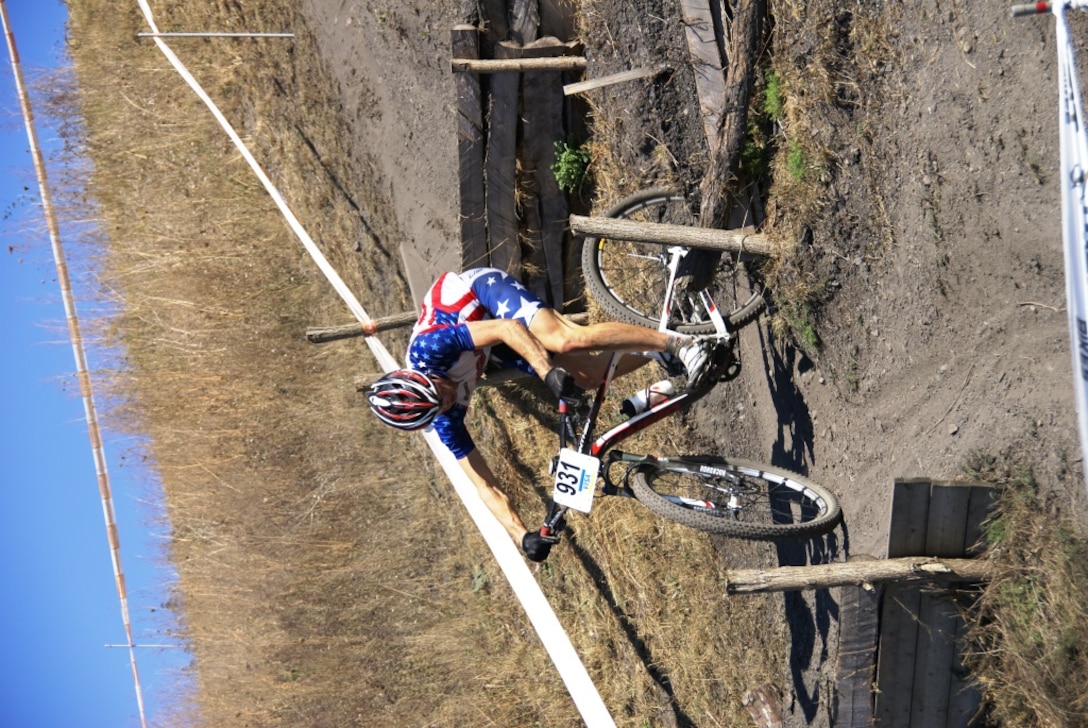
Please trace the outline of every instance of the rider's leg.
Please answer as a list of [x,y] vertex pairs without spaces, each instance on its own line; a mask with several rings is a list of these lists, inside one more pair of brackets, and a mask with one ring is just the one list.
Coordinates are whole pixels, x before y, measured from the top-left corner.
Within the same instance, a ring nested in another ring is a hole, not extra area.
[[[585,389],[594,389],[603,381],[609,361],[610,352],[571,352],[553,356],[553,364],[562,367],[574,376],[579,386]],[[649,363],[652,359],[634,354],[621,356],[614,377],[621,377]]]
[[539,339],[546,349],[556,354],[602,350],[629,351],[665,351],[671,335],[647,328],[616,322],[605,322],[583,326],[575,323],[553,309],[542,308],[534,316],[529,328],[530,332]]

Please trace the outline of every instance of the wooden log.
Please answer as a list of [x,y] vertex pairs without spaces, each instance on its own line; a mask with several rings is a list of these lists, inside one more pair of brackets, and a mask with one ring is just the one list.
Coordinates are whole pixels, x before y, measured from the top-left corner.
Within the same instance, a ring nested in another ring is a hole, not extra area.
[[[481,89],[479,76],[472,74],[457,74],[454,81],[457,104],[457,135],[460,182],[460,219],[462,255],[462,269],[490,265],[487,245],[483,163],[484,153],[484,134]],[[451,44],[454,57],[477,57],[479,50],[479,33],[474,25],[460,24],[451,30]]]
[[644,223],[614,218],[570,215],[570,226],[573,233],[583,236],[604,237],[613,239],[731,251],[753,256],[769,256],[774,248],[765,235],[747,230],[729,230],[709,229],[657,223]]
[[886,582],[916,582],[920,581],[975,582],[988,580],[992,571],[989,561],[968,559],[941,559],[930,557],[905,557],[897,559],[780,567],[773,569],[740,569],[729,571],[726,578],[726,593],[732,594],[810,590],[852,585],[858,586]]
[[487,74],[498,74],[519,73],[529,71],[551,71],[556,72],[585,70],[587,63],[585,57],[569,56],[561,57],[537,58],[478,59],[466,58],[451,58],[451,68],[453,72],[465,72]]
[[736,202],[736,174],[747,129],[747,110],[757,58],[761,47],[763,20],[766,10],[766,0],[750,0],[737,5],[731,30],[732,40],[726,79],[723,111],[715,141],[711,146],[711,163],[703,178],[700,188],[702,197],[700,223],[702,227],[719,229],[725,227]]
[[379,332],[413,325],[418,320],[419,311],[397,314],[375,320],[366,326],[358,322],[330,327],[311,327],[306,330],[307,340],[312,343],[322,343],[361,336],[372,336]]

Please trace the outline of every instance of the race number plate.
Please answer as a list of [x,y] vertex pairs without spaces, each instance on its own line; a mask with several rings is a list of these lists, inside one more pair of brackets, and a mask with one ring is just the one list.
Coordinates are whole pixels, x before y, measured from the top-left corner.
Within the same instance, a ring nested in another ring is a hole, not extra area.
[[553,499],[556,503],[588,514],[592,507],[597,479],[601,463],[598,458],[569,449],[564,447],[560,453],[556,468],[553,495]]

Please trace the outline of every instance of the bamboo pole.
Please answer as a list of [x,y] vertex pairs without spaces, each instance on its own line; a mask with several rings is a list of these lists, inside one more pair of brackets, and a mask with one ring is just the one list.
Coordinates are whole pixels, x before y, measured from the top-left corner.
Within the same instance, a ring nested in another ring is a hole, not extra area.
[[724,230],[655,223],[641,223],[623,219],[602,217],[588,217],[572,215],[570,220],[571,231],[577,235],[610,238],[612,239],[731,251],[769,257],[772,251],[771,243],[764,234],[737,230]]
[[972,559],[941,559],[930,557],[905,557],[894,559],[782,567],[775,569],[736,569],[727,574],[726,594],[795,591],[845,586],[865,586],[885,582],[924,581],[975,582],[989,580],[993,566],[988,561]]

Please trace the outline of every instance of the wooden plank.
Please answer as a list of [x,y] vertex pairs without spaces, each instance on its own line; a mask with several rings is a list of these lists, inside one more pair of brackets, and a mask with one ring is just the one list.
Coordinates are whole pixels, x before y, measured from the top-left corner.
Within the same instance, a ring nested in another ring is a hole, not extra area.
[[972,484],[970,488],[970,495],[964,539],[964,553],[968,555],[976,555],[984,549],[983,537],[984,523],[992,512],[997,500],[999,493],[998,489],[988,485],[978,484]]
[[873,717],[873,691],[876,653],[879,635],[879,607],[883,588],[842,587],[839,592],[840,618],[836,696],[835,724],[837,728],[870,728]]
[[572,40],[576,35],[574,4],[569,0],[540,0],[540,36],[553,36],[563,41]]
[[[500,74],[490,80],[490,105],[485,163],[485,181],[488,240],[491,265],[521,279],[521,260],[515,194],[516,156],[520,81],[520,74]],[[506,43],[500,43],[495,54],[506,56],[516,55],[517,50]]]
[[538,0],[508,0],[510,24],[509,40],[524,46],[536,40],[539,36],[540,17]]
[[492,45],[508,38],[509,34],[509,26],[507,6],[506,0],[480,0],[480,6],[485,28]]
[[655,76],[664,71],[668,70],[672,67],[666,63],[659,66],[638,68],[612,74],[589,80],[563,85],[563,95],[568,96],[583,93],[611,85],[643,78]]
[[[974,720],[981,706],[981,692],[977,684],[969,680],[970,675],[962,660],[962,656],[958,648],[951,672],[951,682],[948,713],[948,718],[946,724],[947,728],[967,728],[975,724]],[[967,627],[960,619],[955,637],[957,647],[962,643]]]
[[919,623],[912,694],[910,725],[929,726],[944,726],[948,719],[948,709],[951,686],[951,668],[955,655],[955,637],[960,620],[950,595],[943,590],[934,591],[927,589],[921,593],[919,605]]
[[691,56],[701,116],[709,149],[714,150],[717,144],[718,133],[725,96],[725,82],[723,54],[709,0],[681,0],[681,11],[684,22],[686,39]]
[[[484,184],[484,132],[480,78],[473,74],[457,74],[454,79],[457,108],[457,135],[460,182],[459,188],[460,200],[461,256],[462,270],[490,265],[487,242]],[[479,51],[479,38],[476,26],[461,24],[451,30],[451,45],[454,57],[476,58]]]
[[[942,726],[946,724],[951,682],[951,668],[955,652],[954,638],[959,618],[949,595],[942,590],[934,591],[926,590],[919,596],[919,627],[911,711],[911,725]],[[927,526],[925,553],[936,556],[951,557],[962,555],[970,490],[958,484],[932,483]]]
[[934,482],[931,487],[925,550],[925,555],[943,557],[959,557],[963,555],[963,550],[970,493],[970,488],[959,484]]
[[[532,199],[523,200],[523,209],[536,220],[536,226],[528,225],[527,234],[528,246],[538,260],[544,300],[561,312],[564,304],[563,290],[564,280],[563,251],[567,235],[566,219],[569,211],[566,195],[560,190],[551,169],[555,156],[555,143],[564,139],[564,97],[562,91],[562,78],[554,74],[526,73],[523,77],[522,140],[522,169],[526,192]],[[534,42],[525,52],[573,53],[579,49],[571,44],[562,44],[552,37]]]
[[[879,725],[894,726],[910,726],[912,692],[917,645],[920,592],[917,586],[889,585],[885,590],[882,602],[880,643],[877,670],[877,695],[875,705],[876,720]],[[928,479],[917,480],[897,480],[893,486],[892,507],[889,525],[888,559],[924,554],[929,506],[930,483]]]
[[889,536],[887,558],[925,555],[929,507],[930,479],[897,479],[893,487],[892,506],[888,530]]

